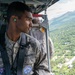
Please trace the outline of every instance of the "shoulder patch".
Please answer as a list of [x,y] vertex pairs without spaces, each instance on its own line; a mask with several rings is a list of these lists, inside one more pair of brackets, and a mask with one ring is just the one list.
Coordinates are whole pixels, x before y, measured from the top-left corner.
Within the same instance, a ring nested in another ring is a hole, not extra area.
[[32,70],[32,66],[28,65],[26,66],[25,66],[24,70],[24,74],[29,74]]

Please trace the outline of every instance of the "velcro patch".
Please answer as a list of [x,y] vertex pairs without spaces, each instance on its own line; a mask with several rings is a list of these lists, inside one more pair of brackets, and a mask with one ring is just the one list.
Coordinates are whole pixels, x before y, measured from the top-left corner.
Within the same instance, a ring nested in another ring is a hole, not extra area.
[[32,66],[28,65],[24,68],[24,74],[29,74],[32,70]]

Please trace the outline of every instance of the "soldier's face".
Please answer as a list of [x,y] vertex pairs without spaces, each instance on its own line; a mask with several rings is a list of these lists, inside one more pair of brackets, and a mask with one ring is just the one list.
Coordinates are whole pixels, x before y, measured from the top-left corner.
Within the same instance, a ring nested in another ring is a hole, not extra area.
[[30,12],[25,11],[25,12],[20,19],[18,19],[16,26],[18,30],[18,31],[28,33],[32,26],[32,13]]

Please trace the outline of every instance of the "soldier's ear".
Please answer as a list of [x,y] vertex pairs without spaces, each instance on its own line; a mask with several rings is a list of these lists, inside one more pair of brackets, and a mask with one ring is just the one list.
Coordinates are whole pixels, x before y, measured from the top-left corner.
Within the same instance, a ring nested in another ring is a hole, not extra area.
[[13,16],[11,17],[13,22],[17,22],[17,16]]

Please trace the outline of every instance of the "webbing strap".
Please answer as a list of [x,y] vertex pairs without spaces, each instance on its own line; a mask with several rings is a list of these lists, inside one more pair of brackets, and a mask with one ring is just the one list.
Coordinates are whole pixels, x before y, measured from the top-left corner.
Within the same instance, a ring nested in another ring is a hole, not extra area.
[[18,62],[17,71],[17,75],[22,75],[23,65],[25,53],[24,48],[19,47],[22,49],[20,50],[19,51]]
[[5,74],[3,75],[11,75],[11,72],[9,59],[7,52],[5,48],[5,37],[6,25],[4,25],[1,27],[0,34],[0,51],[3,63],[5,72],[4,71]]
[[27,60],[25,57],[26,53],[27,55],[27,51],[26,47],[31,43],[29,42],[25,45],[20,45],[19,51],[18,62],[17,71],[17,75],[24,75],[22,74],[23,66],[24,61],[28,61]]
[[5,70],[5,75],[11,75],[10,63],[9,60],[6,49],[2,49],[4,48],[0,45],[1,56],[2,58]]

